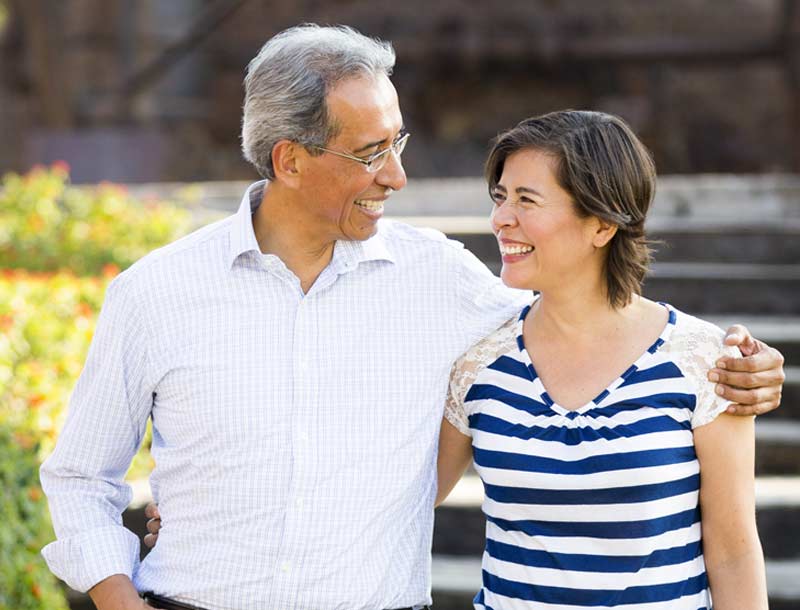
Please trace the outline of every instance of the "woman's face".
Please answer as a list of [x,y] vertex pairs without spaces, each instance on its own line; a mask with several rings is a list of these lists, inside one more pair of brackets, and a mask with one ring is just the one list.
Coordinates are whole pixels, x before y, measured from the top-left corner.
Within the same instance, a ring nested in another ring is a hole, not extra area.
[[598,273],[602,267],[602,258],[594,244],[599,222],[595,217],[578,217],[570,195],[557,182],[554,172],[555,163],[551,156],[539,151],[530,149],[513,152],[505,161],[502,175],[492,194],[494,202],[491,218],[492,229],[498,240],[503,262],[501,277],[505,284],[511,287],[545,292],[573,281],[583,281],[591,270]]

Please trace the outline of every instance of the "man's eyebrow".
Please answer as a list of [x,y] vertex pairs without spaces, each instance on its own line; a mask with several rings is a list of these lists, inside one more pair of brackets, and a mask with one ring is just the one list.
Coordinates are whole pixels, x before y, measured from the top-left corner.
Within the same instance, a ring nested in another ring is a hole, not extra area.
[[[386,138],[378,141],[372,142],[353,151],[355,153],[364,152],[371,148],[377,147],[387,142]],[[405,126],[403,126],[398,133],[395,139],[403,136],[406,132]]]
[[386,138],[378,141],[372,142],[353,151],[354,153],[358,153],[367,151],[368,149],[376,147],[386,142]]

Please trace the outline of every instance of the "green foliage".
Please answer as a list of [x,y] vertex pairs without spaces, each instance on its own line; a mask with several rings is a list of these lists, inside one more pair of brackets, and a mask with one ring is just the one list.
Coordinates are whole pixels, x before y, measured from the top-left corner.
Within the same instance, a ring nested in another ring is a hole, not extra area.
[[[24,176],[6,175],[0,188],[0,516],[0,610],[60,610],[66,608],[62,590],[39,554],[41,547],[54,538],[37,474],[41,459],[51,452],[65,416],[68,398],[84,363],[107,285],[119,271],[150,250],[176,238],[189,229],[189,215],[185,210],[154,202],[142,203],[132,200],[121,187],[106,184],[93,189],[70,187],[64,164],[48,169],[37,169]],[[148,435],[129,472],[129,477],[144,477],[152,467]]]
[[135,202],[123,187],[106,183],[90,188],[71,187],[68,183],[68,167],[61,162],[48,169],[38,168],[23,176],[9,174],[4,177],[0,189],[0,267],[45,271],[68,269],[79,275],[97,274],[106,264],[125,268],[151,250],[185,233],[189,227],[190,218],[187,210],[154,202]]
[[36,446],[28,435],[14,433],[7,426],[0,426],[0,512],[3,516],[3,523],[0,527],[0,555],[3,559],[0,568],[0,610],[67,610],[67,605],[62,590],[40,557],[39,551],[53,536],[45,500],[38,484],[38,469],[39,463]]

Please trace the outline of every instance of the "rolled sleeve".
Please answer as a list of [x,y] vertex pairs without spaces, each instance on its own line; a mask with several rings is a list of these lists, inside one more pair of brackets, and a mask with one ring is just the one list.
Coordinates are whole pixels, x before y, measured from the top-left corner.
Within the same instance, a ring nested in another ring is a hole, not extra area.
[[136,305],[129,284],[117,278],[109,287],[83,371],[70,400],[69,411],[54,452],[43,464],[40,473],[43,490],[47,496],[57,541],[46,546],[42,553],[53,573],[78,591],[85,591],[112,574],[124,574],[133,578],[137,569],[140,545],[137,537],[122,526],[121,513],[131,501],[131,488],[122,481],[132,459],[141,443],[153,401],[153,386],[148,382],[147,351],[147,334],[142,323],[141,308]]
[[136,535],[121,526],[109,526],[95,529],[55,541],[42,548],[42,553],[51,571],[73,589],[84,593],[98,583],[115,574],[125,575],[132,579],[138,568],[139,562],[140,543]]

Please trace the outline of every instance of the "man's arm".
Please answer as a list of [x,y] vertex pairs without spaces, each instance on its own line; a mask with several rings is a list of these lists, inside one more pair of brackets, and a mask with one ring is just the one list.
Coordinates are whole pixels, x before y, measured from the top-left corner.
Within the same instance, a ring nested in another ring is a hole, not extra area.
[[739,358],[724,357],[717,361],[716,367],[708,372],[708,379],[718,384],[716,389],[717,393],[733,403],[728,409],[729,413],[737,415],[761,415],[777,408],[780,404],[781,395],[785,374],[783,369],[784,359],[779,351],[752,337],[747,329],[741,325],[733,325],[726,332],[725,345],[738,346],[744,357]]
[[141,610],[151,607],[140,598],[133,584],[128,576],[116,574],[109,577],[92,587],[88,593],[98,610]]
[[131,501],[132,492],[122,480],[141,442],[152,405],[152,388],[147,381],[147,334],[140,320],[141,310],[120,276],[109,287],[83,371],[72,395],[67,418],[54,452],[43,464],[40,473],[43,488],[47,496],[57,540],[43,548],[42,553],[54,574],[78,591],[87,591],[110,576],[121,574],[132,579],[138,565],[140,547],[138,537],[122,526],[121,513]]

